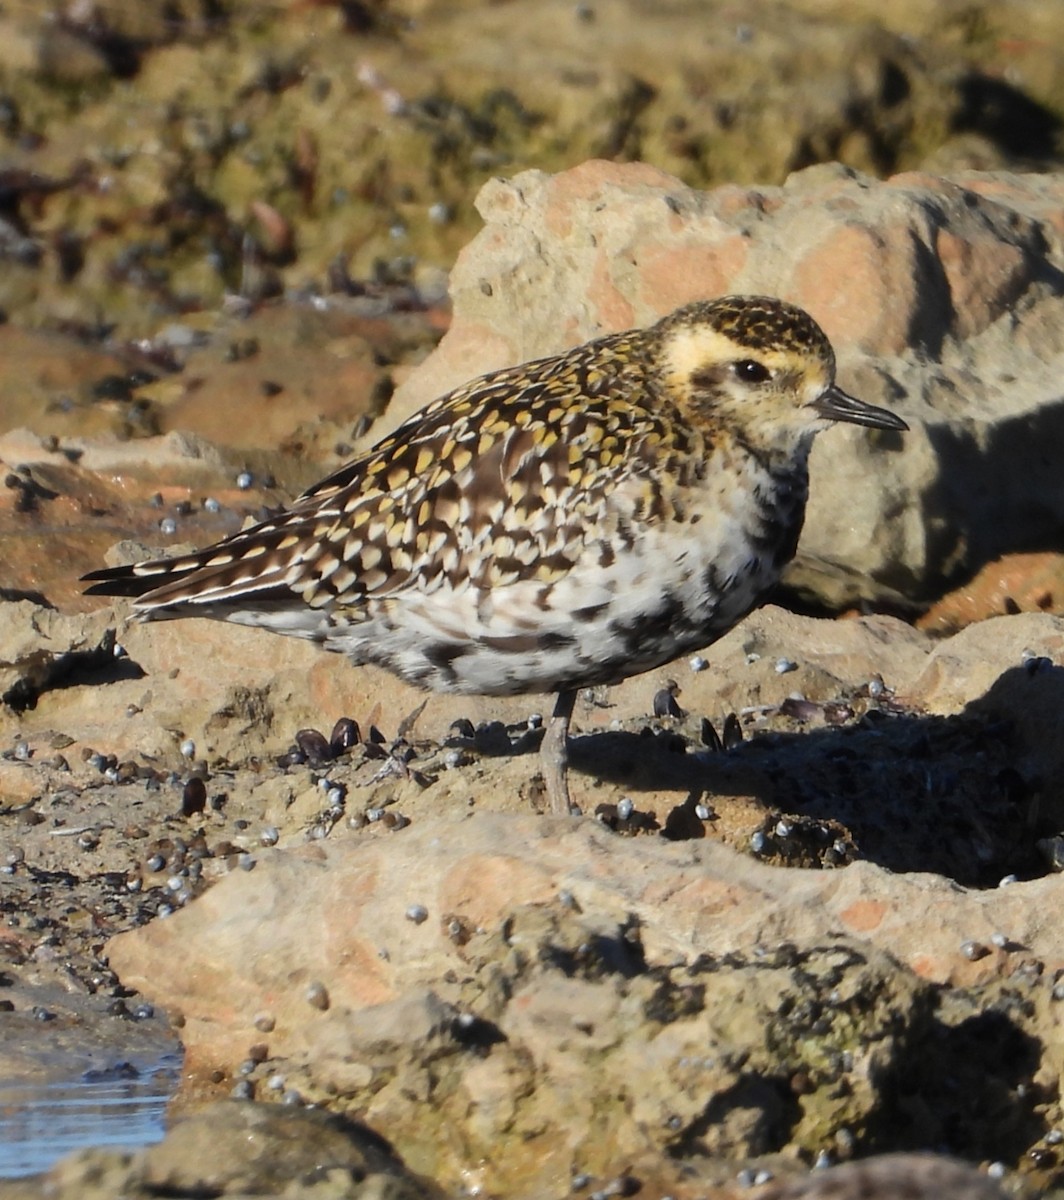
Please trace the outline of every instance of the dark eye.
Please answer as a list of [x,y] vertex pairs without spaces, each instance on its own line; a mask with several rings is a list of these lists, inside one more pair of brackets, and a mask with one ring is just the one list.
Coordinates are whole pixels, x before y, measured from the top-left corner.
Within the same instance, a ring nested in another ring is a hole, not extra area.
[[734,364],[734,372],[739,379],[745,382],[753,384],[765,382],[771,377],[770,371],[762,364],[753,360],[740,360]]

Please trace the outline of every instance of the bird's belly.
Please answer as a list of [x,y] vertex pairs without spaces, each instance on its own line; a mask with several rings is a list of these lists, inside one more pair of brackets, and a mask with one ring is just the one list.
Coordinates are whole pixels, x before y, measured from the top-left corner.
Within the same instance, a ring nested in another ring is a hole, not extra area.
[[348,653],[356,662],[376,662],[419,686],[441,691],[495,695],[556,691],[564,688],[612,684],[714,641],[744,616],[776,581],[779,573],[775,548],[730,521],[681,529],[673,527],[646,532],[604,567],[600,547],[592,546],[565,577],[550,585],[527,580],[484,592],[471,587],[392,597],[368,609],[363,620],[326,637],[328,647]]

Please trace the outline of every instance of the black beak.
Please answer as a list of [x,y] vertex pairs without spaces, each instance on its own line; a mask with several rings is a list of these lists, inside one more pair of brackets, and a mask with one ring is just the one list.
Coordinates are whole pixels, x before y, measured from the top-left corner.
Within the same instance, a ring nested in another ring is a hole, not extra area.
[[815,401],[810,405],[819,415],[828,419],[876,428],[900,431],[907,431],[909,428],[905,421],[888,410],[868,404],[849,395],[833,384]]

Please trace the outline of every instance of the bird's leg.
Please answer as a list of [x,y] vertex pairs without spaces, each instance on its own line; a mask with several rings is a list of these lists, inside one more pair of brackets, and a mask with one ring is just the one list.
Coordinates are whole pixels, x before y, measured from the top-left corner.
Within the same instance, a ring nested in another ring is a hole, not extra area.
[[571,805],[567,777],[567,743],[569,726],[577,695],[576,688],[560,691],[557,697],[554,710],[543,737],[540,750],[541,765],[551,809],[555,814],[570,815]]

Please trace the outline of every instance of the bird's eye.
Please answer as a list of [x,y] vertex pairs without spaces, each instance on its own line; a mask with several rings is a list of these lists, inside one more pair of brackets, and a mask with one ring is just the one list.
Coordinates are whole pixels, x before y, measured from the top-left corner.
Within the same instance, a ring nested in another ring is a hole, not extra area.
[[740,360],[734,364],[734,371],[737,377],[744,382],[753,384],[765,382],[772,376],[769,369],[759,362],[752,360]]

